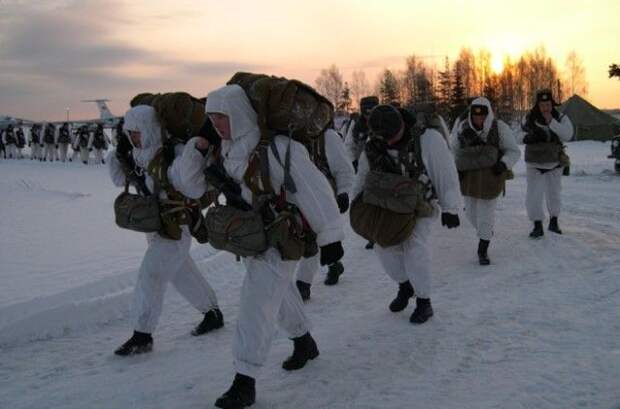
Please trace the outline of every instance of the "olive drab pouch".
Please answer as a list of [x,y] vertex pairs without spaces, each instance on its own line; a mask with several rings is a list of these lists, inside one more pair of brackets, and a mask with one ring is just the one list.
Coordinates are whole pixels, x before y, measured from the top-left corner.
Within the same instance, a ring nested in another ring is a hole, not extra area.
[[559,162],[560,166],[565,167],[569,167],[570,165],[570,158],[568,154],[566,152],[566,147],[562,144],[561,149],[559,155]]
[[413,214],[416,210],[419,197],[419,191],[417,181],[407,176],[391,173],[376,171],[372,170],[367,174],[363,190],[363,202],[370,204],[389,210],[395,213],[406,214]]
[[128,186],[126,182],[125,189],[115,200],[114,204],[115,220],[117,225],[122,228],[140,232],[149,233],[161,232],[162,224],[160,216],[160,206],[156,195],[145,196],[129,193]]
[[455,162],[458,171],[465,171],[481,169],[493,167],[497,162],[499,158],[499,150],[494,145],[484,144],[483,145],[469,146],[456,151],[455,154]]
[[390,210],[365,202],[360,194],[352,201],[349,214],[351,226],[356,233],[367,240],[372,241],[383,247],[388,247],[400,244],[409,238],[412,233],[416,223],[416,217],[414,213],[396,213]]
[[531,163],[552,163],[560,161],[560,154],[562,147],[559,143],[553,142],[543,142],[541,143],[527,144],[525,150],[524,161]]
[[268,249],[269,245],[262,217],[259,212],[252,210],[247,211],[238,209],[232,206],[222,205],[217,204],[207,210],[206,221],[205,225],[209,242],[215,249],[228,251],[238,256],[244,257],[260,255]]
[[306,252],[306,242],[304,239],[304,234],[303,227],[293,212],[285,210],[278,213],[275,220],[265,227],[269,246],[276,248],[279,252],[282,260],[288,261],[293,260],[298,260],[305,256]]

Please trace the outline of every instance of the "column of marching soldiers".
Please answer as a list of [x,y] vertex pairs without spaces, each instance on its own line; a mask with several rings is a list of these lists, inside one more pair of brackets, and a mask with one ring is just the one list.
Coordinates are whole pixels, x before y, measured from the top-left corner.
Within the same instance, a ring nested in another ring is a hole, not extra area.
[[[32,160],[37,160],[43,162],[75,162],[79,161],[85,164],[105,164],[104,156],[113,141],[105,134],[103,124],[97,124],[93,126],[83,125],[73,128],[70,123],[66,122],[57,126],[52,123],[34,123],[28,128],[21,125],[8,125],[5,130],[0,130],[0,159],[23,159],[28,157]],[[30,151],[28,155],[24,154],[27,147]]]
[[[463,210],[477,233],[477,255],[480,266],[491,264],[488,251],[495,229],[496,203],[513,175],[511,170],[521,156],[514,131],[495,116],[490,101],[484,97],[474,98],[449,131],[443,119],[435,113],[424,113],[390,104],[380,104],[376,96],[361,98],[360,113],[337,132],[333,127],[320,126],[318,138],[309,143],[292,137],[306,128],[290,124],[322,124],[321,97],[312,90],[287,79],[242,73],[234,76],[228,84],[212,92],[199,104],[190,102],[186,118],[198,118],[197,128],[186,121],[175,127],[174,118],[166,118],[153,106],[136,100],[153,94],[138,94],[125,114],[116,149],[107,156],[112,183],[125,189],[115,202],[116,223],[121,227],[147,233],[148,247],[140,266],[134,296],[131,337],[114,351],[119,357],[151,352],[167,283],[172,284],[184,298],[204,316],[191,333],[198,337],[224,327],[224,317],[215,292],[194,262],[189,251],[192,239],[235,254],[246,269],[233,341],[234,375],[231,387],[214,402],[218,408],[244,408],[256,402],[256,379],[266,360],[278,324],[293,342],[293,353],[281,364],[285,371],[299,370],[320,354],[302,303],[310,298],[312,281],[322,264],[328,269],[324,284],[335,285],[345,270],[342,263],[344,232],[342,215],[348,213],[353,230],[367,240],[382,269],[395,282],[396,296],[386,305],[392,313],[404,311],[411,301],[416,305],[408,320],[415,325],[425,324],[434,314],[431,299],[431,231],[438,221],[449,230],[460,226],[459,213]],[[559,225],[561,178],[570,165],[563,142],[571,140],[573,131],[569,118],[558,111],[550,89],[538,90],[531,110],[523,120],[527,187],[525,205],[533,229],[529,236],[535,240],[544,235],[545,202],[549,218],[548,231],[562,235]],[[262,91],[271,86],[283,90],[300,89],[300,106],[290,105],[289,92],[270,93],[268,99],[276,115],[265,117]],[[208,207],[210,192],[225,196],[225,202]],[[172,136],[180,129],[188,136],[180,142]],[[314,109],[290,109],[310,106],[319,100]],[[127,193],[132,184],[138,194]],[[296,115],[309,116],[292,121]],[[153,207],[153,196],[160,206]]]

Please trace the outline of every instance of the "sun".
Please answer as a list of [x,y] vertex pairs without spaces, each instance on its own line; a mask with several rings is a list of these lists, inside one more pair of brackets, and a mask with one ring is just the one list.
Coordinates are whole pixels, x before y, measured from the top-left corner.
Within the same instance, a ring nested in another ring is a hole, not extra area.
[[503,60],[503,56],[502,56],[498,54],[492,54],[491,68],[495,74],[499,74],[503,71],[504,65]]

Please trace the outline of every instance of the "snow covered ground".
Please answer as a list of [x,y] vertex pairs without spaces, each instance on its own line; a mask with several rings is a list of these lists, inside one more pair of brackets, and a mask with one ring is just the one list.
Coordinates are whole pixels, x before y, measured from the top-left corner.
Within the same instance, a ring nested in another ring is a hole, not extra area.
[[[560,219],[564,236],[548,233],[537,242],[526,237],[531,227],[524,210],[525,166],[521,161],[515,169],[516,175],[499,207],[496,237],[490,248],[491,267],[477,265],[475,233],[462,215],[462,228],[448,231],[437,224],[435,229],[434,318],[422,327],[408,323],[411,306],[403,313],[391,314],[386,307],[398,288],[383,274],[373,253],[363,249],[364,241],[347,228],[345,272],[338,287],[324,287],[321,274],[317,278],[307,307],[322,356],[300,371],[288,374],[279,367],[292,350],[292,343],[281,333],[273,344],[269,360],[257,382],[257,408],[522,408],[620,408],[620,176],[613,175],[609,144],[589,141],[568,144],[573,164],[571,176],[563,178],[564,212]],[[194,338],[188,333],[201,317],[173,289],[169,290],[152,354],[129,358],[116,358],[111,352],[130,335],[129,308],[133,283],[146,244],[143,235],[122,230],[114,226],[112,204],[118,190],[111,185],[104,166],[0,160],[0,408],[22,409],[29,408],[211,408],[216,398],[228,387],[233,375],[231,349],[243,270],[232,256],[195,244],[191,253],[217,292],[226,322],[225,329],[203,337]]]

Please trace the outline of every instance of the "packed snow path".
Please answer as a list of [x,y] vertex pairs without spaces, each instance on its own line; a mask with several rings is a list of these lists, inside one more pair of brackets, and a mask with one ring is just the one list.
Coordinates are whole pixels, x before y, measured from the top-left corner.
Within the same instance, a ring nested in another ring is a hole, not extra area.
[[[531,227],[524,210],[525,181],[523,161],[498,208],[496,235],[489,250],[492,266],[482,267],[477,264],[475,232],[461,214],[462,227],[456,230],[443,229],[438,221],[434,231],[434,318],[420,327],[407,322],[414,305],[395,315],[386,308],[398,288],[381,270],[373,252],[363,249],[364,241],[347,228],[345,273],[335,288],[322,285],[323,273],[317,276],[307,308],[321,355],[302,370],[289,374],[279,367],[292,350],[292,343],[280,334],[273,345],[269,360],[257,382],[257,408],[581,408],[618,408],[620,404],[620,211],[620,178],[611,172],[613,163],[606,158],[610,144],[583,142],[568,145],[573,164],[571,177],[563,178],[562,237],[548,232],[537,242],[527,237]],[[224,329],[202,337],[191,337],[189,331],[202,318],[170,287],[152,353],[130,358],[117,358],[111,352],[130,335],[129,310],[132,287],[145,245],[144,237],[113,226],[112,203],[118,191],[111,186],[104,167],[0,160],[0,231],[0,408],[211,408],[216,398],[227,389],[233,376],[231,347],[244,268],[233,257],[206,246],[194,246],[192,254],[217,293],[226,323]]]

